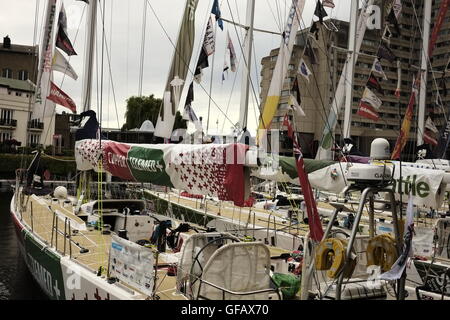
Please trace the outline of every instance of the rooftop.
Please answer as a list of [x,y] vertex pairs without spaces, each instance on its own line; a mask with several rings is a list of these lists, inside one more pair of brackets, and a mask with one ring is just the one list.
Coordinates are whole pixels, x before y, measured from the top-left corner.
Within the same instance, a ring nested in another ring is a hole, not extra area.
[[34,90],[32,86],[29,82],[21,80],[8,78],[0,77],[0,87],[5,87],[10,89],[23,91],[28,92],[34,92]]

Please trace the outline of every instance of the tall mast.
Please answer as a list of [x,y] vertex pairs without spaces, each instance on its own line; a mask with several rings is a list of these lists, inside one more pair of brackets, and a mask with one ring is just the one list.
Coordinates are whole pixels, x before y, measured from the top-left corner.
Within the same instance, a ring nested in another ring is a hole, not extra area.
[[432,1],[424,1],[424,6],[423,29],[422,37],[423,42],[422,44],[421,67],[421,75],[420,88],[419,99],[418,122],[417,145],[421,145],[424,143],[423,138],[424,131],[425,127],[425,114],[426,96],[427,92],[426,89],[427,81],[428,59],[429,44],[430,34],[430,23],[432,7]]
[[[338,120],[338,117],[344,104],[346,76],[346,70],[349,60],[347,59],[339,80],[333,101],[330,107],[330,112],[327,121],[324,125],[324,127],[319,148],[315,159],[331,159],[332,157],[331,150],[335,128]],[[362,8],[358,18],[356,34],[355,53],[354,57],[356,63],[360,49],[367,27],[367,22],[371,12],[369,10],[375,0],[368,0]]]
[[358,16],[358,0],[351,0],[350,26],[349,30],[348,49],[348,62],[345,69],[346,77],[345,101],[343,135],[343,138],[350,138],[350,129],[352,113],[353,95],[354,71],[355,64],[356,60],[356,28]]
[[143,76],[144,64],[145,50],[146,30],[146,23],[147,17],[146,19],[147,7],[147,0],[144,0],[143,16],[142,31],[141,52],[140,62],[139,77],[138,92],[138,96],[141,97],[142,95],[142,86]]
[[84,75],[82,93],[82,101],[83,111],[88,111],[91,107],[92,85],[93,65],[94,57],[96,29],[97,7],[97,1],[95,0],[89,2],[89,8],[87,20],[86,42],[84,71]]
[[248,114],[249,93],[250,81],[250,76],[253,41],[254,16],[255,6],[255,0],[248,0],[247,2],[246,21],[247,29],[244,47],[244,65],[242,77],[241,92],[240,112],[239,123],[240,129],[247,128]]

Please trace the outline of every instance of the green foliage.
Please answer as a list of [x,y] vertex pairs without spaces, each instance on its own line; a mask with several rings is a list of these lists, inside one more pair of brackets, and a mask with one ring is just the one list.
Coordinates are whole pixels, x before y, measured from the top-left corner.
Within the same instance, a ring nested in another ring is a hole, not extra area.
[[[156,98],[152,95],[139,97],[133,96],[127,99],[127,107],[125,115],[126,121],[121,130],[130,130],[135,128],[139,128],[145,120],[149,120],[156,126],[159,111],[162,104],[162,99]],[[180,128],[187,128],[186,120],[183,120],[181,115],[179,111],[177,111],[176,116],[174,127],[174,130]]]

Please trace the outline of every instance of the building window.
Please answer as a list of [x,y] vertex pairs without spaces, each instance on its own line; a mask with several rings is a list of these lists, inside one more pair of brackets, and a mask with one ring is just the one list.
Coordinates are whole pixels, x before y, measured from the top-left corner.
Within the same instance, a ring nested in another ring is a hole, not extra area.
[[39,144],[40,140],[40,134],[29,134],[28,139],[28,144],[31,146],[35,146]]
[[8,123],[13,119],[13,114],[14,110],[6,109],[1,109],[0,115],[0,119],[5,122]]
[[2,71],[2,77],[7,78],[12,78],[12,70],[8,68],[4,68]]
[[12,136],[11,137],[11,132],[2,131],[1,133],[0,131],[0,142],[2,143],[8,140],[11,140]]
[[19,73],[19,78],[17,79],[25,81],[28,80],[28,71],[24,70],[20,70]]

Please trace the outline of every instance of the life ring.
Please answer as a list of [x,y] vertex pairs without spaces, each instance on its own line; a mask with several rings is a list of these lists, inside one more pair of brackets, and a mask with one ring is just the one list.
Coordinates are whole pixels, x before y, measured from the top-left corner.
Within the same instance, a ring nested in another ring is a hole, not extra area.
[[[330,278],[335,278],[345,265],[346,259],[347,241],[343,239],[332,238],[328,238],[321,242],[318,247],[315,256],[315,264],[316,270],[328,270],[326,275]],[[351,263],[349,265],[344,272],[344,277],[350,277],[353,272],[356,265],[356,259],[352,259]]]
[[398,258],[395,239],[389,234],[382,234],[370,239],[366,250],[367,266],[374,265],[380,266],[382,272],[386,272],[390,270],[392,266],[397,259]]

